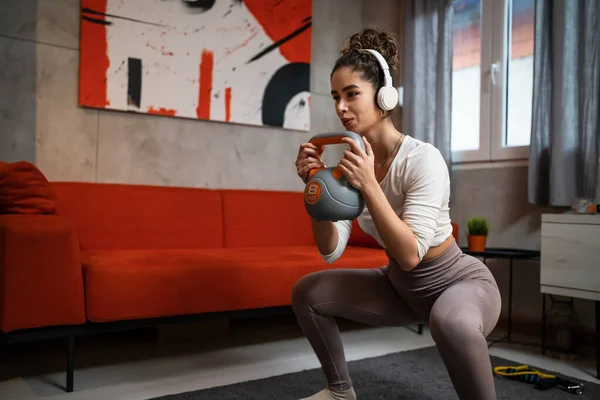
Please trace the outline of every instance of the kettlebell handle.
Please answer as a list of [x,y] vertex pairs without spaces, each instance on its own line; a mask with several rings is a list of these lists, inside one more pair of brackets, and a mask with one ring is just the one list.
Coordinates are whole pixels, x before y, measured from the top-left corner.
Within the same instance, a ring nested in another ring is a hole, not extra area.
[[[354,139],[359,145],[363,151],[366,151],[366,147],[363,140],[361,136],[354,132],[350,131],[346,131],[342,132],[331,132],[321,133],[314,136],[308,142],[317,146],[322,146],[334,144],[339,144],[343,143],[342,138],[348,137]],[[315,173],[316,173],[323,168],[314,168],[309,170],[307,176],[307,180],[310,180]],[[341,176],[341,172],[336,168],[333,175]]]
[[366,148],[363,140],[361,136],[354,132],[350,131],[346,131],[344,132],[331,132],[321,133],[314,136],[308,141],[317,146],[323,146],[333,144],[338,144],[343,143],[341,138],[348,137],[354,139],[365,152]]

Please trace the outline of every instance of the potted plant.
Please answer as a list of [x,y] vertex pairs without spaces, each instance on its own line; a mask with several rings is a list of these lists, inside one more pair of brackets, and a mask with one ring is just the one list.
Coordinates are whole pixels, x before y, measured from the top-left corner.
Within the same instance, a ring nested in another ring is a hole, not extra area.
[[489,222],[484,218],[477,217],[473,217],[468,220],[468,242],[469,250],[472,251],[481,252],[485,251],[487,238],[489,227]]

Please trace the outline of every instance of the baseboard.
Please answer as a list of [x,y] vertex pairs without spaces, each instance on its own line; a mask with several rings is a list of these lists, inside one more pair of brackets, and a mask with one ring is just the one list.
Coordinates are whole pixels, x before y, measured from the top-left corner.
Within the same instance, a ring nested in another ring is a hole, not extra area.
[[[514,318],[513,316],[511,330],[513,335],[521,335],[530,337],[534,337],[541,342],[542,334],[542,325],[541,321],[535,321],[524,319]],[[581,327],[580,329],[575,329],[573,332],[573,343],[577,343],[577,347],[594,346],[596,345],[596,338],[595,331]],[[496,327],[494,332],[500,332],[505,333],[508,329],[508,322],[505,318],[501,318]],[[555,333],[554,329],[548,324],[546,328],[546,343],[552,343],[554,340],[553,334]],[[493,336],[498,336],[498,334],[492,333]]]

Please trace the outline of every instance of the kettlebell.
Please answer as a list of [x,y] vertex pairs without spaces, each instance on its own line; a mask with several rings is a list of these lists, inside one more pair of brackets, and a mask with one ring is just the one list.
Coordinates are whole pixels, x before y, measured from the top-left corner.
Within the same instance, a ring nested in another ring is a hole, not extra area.
[[[364,208],[364,200],[359,190],[350,184],[338,167],[312,168],[308,173],[308,178],[304,192],[304,201],[306,210],[311,217],[318,221],[326,221],[353,220],[361,214]],[[341,138],[348,137],[354,139],[365,152],[366,148],[361,136],[354,132],[348,131],[344,132],[337,132],[321,133],[312,137],[309,142],[317,146],[323,146],[333,144],[343,144]]]

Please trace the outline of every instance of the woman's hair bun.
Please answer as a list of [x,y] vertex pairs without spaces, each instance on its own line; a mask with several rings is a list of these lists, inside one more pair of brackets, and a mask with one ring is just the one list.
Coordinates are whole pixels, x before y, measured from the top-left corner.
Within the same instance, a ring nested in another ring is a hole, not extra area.
[[384,58],[388,64],[391,71],[395,71],[398,63],[398,46],[396,40],[396,36],[392,33],[375,27],[371,27],[353,35],[346,39],[346,43],[341,52],[342,56],[352,51],[357,51],[361,52],[366,49],[373,49],[379,52]]

